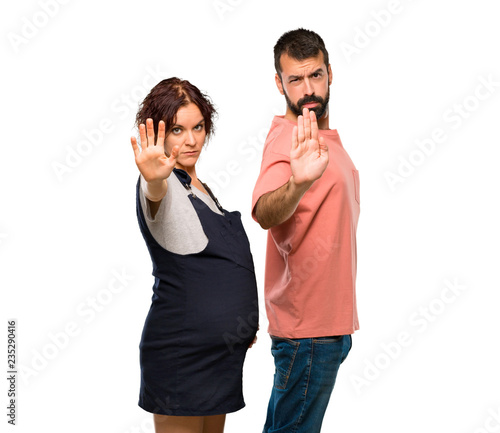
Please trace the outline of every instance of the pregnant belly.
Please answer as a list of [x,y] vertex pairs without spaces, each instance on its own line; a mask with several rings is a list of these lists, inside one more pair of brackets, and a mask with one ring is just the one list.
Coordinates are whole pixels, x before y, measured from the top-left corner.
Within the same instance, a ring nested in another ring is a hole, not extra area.
[[172,287],[165,285],[161,285],[156,289],[162,293],[154,300],[146,322],[141,343],[142,346],[157,347],[176,346],[201,348],[206,347],[225,347],[248,346],[257,331],[259,314],[258,309],[257,291],[254,273],[239,267],[223,276],[206,273],[205,278],[193,278],[182,287],[173,292]]
[[187,300],[186,326],[192,329],[197,344],[202,344],[205,337],[213,344],[235,340],[241,341],[242,343],[251,342],[257,330],[258,322],[258,309],[257,292],[254,273],[240,267],[234,271],[234,275],[226,273],[225,278],[218,278],[199,287],[191,292]]

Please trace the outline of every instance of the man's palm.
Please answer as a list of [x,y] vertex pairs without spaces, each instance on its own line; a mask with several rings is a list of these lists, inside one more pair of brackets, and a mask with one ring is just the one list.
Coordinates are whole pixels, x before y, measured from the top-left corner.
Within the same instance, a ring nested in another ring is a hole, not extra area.
[[328,148],[324,143],[323,137],[318,137],[318,126],[315,113],[305,108],[303,112],[303,116],[298,116],[297,125],[292,132],[292,145],[290,153],[290,161],[292,174],[296,184],[311,183],[320,178],[329,163]]

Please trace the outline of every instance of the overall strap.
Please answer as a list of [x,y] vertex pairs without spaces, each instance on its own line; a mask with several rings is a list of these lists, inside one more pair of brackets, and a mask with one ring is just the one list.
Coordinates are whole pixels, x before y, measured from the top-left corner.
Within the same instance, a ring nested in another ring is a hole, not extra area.
[[208,193],[209,195],[215,203],[217,207],[221,212],[224,216],[224,210],[210,188],[209,189],[208,185],[200,180],[200,181]]
[[[188,190],[190,194],[193,198],[197,198],[193,191],[191,185],[191,178],[186,171],[180,169],[174,168],[174,173],[177,177],[186,190]],[[207,184],[206,184],[200,180],[200,182],[206,190],[220,211],[224,216],[224,210],[215,196]]]

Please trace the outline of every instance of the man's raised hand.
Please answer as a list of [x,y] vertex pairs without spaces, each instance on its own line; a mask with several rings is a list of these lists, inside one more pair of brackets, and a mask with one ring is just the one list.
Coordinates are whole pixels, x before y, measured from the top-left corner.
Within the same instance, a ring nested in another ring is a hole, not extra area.
[[324,143],[323,137],[318,137],[318,125],[315,113],[304,107],[303,115],[298,117],[297,124],[294,128],[292,134],[292,145],[290,153],[290,160],[293,182],[298,185],[311,185],[315,180],[319,179],[327,167],[329,159],[328,152],[328,148]]

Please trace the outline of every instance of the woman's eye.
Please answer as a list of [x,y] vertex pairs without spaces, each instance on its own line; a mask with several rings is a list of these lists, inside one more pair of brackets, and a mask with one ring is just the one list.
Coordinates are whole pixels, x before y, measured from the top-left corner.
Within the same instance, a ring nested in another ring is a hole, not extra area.
[[197,125],[194,129],[197,131],[199,131],[203,130],[204,126],[205,125],[199,124],[201,125]]
[[171,132],[176,135],[180,133],[181,131],[181,129],[179,128],[173,128]]

